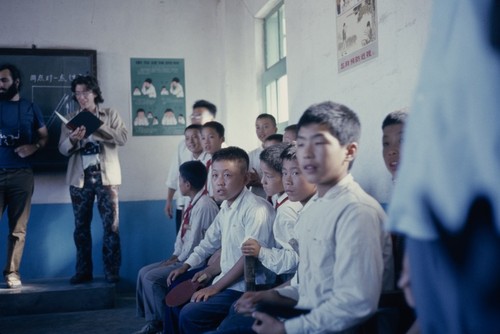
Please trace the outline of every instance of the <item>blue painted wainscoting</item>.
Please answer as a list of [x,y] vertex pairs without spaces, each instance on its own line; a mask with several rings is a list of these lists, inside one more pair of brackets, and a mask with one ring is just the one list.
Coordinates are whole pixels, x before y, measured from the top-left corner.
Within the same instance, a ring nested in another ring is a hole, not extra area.
[[[20,271],[23,280],[71,277],[74,273],[76,251],[73,240],[73,230],[74,224],[73,213],[71,204],[32,204],[31,216],[28,226],[25,248]],[[121,281],[118,285],[119,290],[134,290],[137,272],[143,266],[169,257],[172,253],[175,240],[175,219],[169,219],[164,213],[165,200],[120,202],[120,231],[122,252]],[[102,249],[102,225],[99,214],[95,205],[92,226],[93,250],[94,276],[103,276]],[[0,223],[0,269],[4,269],[6,256],[6,243],[8,230],[6,212]]]

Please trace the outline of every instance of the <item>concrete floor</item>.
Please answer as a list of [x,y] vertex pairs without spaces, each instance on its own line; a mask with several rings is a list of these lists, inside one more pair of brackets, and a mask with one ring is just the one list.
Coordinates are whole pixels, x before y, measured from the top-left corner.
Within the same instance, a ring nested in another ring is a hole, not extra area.
[[145,324],[144,319],[136,317],[135,306],[135,295],[130,293],[126,294],[117,294],[115,301],[115,307],[111,309],[75,312],[8,316],[0,316],[0,334],[81,334],[85,333],[94,334],[122,334],[132,333],[138,330]]

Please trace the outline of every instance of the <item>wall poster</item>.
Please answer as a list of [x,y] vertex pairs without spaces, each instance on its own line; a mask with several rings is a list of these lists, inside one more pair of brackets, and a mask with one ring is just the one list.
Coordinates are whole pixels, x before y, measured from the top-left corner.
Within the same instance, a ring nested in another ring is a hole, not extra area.
[[131,87],[130,91],[132,102],[132,118],[133,136],[151,136],[174,135],[183,135],[186,124],[185,82],[184,59],[137,58],[131,58]]
[[337,26],[337,49],[338,69],[339,73],[352,68],[378,56],[378,21],[376,11],[376,0],[336,0],[336,4],[337,16],[336,20]]

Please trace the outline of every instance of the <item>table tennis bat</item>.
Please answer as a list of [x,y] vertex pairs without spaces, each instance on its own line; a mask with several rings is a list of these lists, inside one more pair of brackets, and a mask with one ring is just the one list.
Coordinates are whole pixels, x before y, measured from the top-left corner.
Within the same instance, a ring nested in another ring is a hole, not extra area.
[[203,274],[194,282],[190,279],[184,281],[175,287],[166,295],[165,300],[166,305],[170,307],[174,307],[179,306],[189,301],[194,293],[202,287],[203,281],[207,278],[207,274]]

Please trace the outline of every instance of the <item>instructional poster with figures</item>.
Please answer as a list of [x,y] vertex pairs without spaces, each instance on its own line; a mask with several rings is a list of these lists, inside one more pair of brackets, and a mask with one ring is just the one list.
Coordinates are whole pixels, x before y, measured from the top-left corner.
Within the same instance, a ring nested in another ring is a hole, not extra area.
[[376,11],[376,0],[336,0],[337,20],[337,43],[338,69],[339,73],[352,68],[378,56],[378,21]]
[[132,102],[132,116],[133,136],[139,136],[183,135],[186,124],[185,91],[185,84],[184,59],[133,58],[131,58],[131,86],[130,91]]

